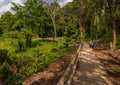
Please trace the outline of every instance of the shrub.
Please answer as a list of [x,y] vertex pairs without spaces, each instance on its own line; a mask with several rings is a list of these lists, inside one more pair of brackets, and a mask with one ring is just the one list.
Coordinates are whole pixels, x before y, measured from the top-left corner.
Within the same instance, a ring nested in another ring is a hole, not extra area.
[[56,52],[57,50],[57,48],[53,48],[52,50],[51,48],[51,52]]
[[10,60],[8,54],[8,50],[4,49],[0,49],[0,64],[1,64],[6,61],[9,62],[10,62]]
[[4,62],[0,68],[0,79],[3,81],[7,79],[11,74],[12,76],[11,72],[12,73],[10,70],[10,65],[6,62]]

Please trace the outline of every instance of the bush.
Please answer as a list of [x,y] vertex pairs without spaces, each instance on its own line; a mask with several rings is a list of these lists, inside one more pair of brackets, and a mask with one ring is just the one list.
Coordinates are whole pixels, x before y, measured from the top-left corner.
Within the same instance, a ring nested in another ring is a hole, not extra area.
[[[61,39],[58,43],[46,41],[40,41],[42,42],[36,41],[37,42],[35,47],[30,48],[26,48],[25,51],[21,51],[19,50],[19,46],[18,39],[4,39],[8,41],[9,41],[9,42],[5,48],[7,48],[7,49],[2,49],[0,49],[0,62],[3,62],[1,63],[0,72],[0,77],[2,81],[10,85],[21,85],[22,80],[23,80],[30,76],[34,73],[40,71],[41,71],[50,64],[53,60],[55,58],[59,56],[64,52],[65,52],[66,48],[63,47],[63,45],[64,41],[62,40]],[[21,45],[25,45],[25,39],[19,39],[21,43],[24,43]],[[12,48],[12,52],[11,49],[10,49],[8,49],[8,48],[8,47],[11,48],[10,47]],[[22,46],[21,49],[22,50],[23,50]],[[4,42],[5,41],[1,42],[4,43]],[[63,48],[60,48],[61,47]]]
[[16,74],[17,75],[12,76],[14,75],[10,75],[7,80],[7,82],[8,84],[6,85],[22,85],[22,81],[20,80],[20,76]]
[[53,48],[52,50],[51,48],[51,52],[56,52],[57,50],[57,48]]
[[7,79],[11,74],[12,76],[11,72],[12,73],[10,70],[10,65],[6,62],[4,62],[0,68],[0,79],[3,81]]
[[0,64],[1,64],[6,61],[10,63],[10,60],[8,54],[8,50],[4,49],[0,49]]

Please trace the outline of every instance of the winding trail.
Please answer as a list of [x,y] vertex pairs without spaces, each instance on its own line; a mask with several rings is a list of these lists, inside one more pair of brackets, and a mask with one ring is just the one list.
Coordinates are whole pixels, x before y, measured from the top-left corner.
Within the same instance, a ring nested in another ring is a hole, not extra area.
[[83,47],[81,51],[81,52],[78,57],[79,61],[78,60],[77,68],[73,77],[71,85],[114,85],[112,82],[112,81],[108,75],[105,69],[103,64],[100,62],[99,58],[95,55],[90,53],[90,50],[92,49],[90,49],[88,44],[84,43]]

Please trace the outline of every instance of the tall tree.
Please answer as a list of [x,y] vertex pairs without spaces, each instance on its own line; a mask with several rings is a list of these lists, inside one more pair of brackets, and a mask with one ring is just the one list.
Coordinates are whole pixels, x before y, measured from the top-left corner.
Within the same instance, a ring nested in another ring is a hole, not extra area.
[[56,40],[57,34],[56,22],[56,18],[57,12],[60,8],[60,5],[59,5],[57,0],[55,0],[47,2],[47,7],[45,9],[46,12],[51,18],[54,30],[54,37]]
[[4,13],[1,17],[1,25],[3,26],[1,26],[4,31],[11,31],[13,29],[11,29],[14,22],[14,17],[12,13],[11,12],[8,12]]
[[116,6],[116,0],[113,0],[112,9],[113,7],[112,11],[113,23],[113,49],[117,48],[116,47],[116,8],[117,4]]

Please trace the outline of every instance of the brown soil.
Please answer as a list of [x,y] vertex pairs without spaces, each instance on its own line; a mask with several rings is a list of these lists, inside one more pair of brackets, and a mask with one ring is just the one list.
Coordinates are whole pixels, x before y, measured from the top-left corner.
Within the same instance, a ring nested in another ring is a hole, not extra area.
[[109,75],[113,80],[115,84],[116,85],[120,85],[120,53],[117,49],[115,50],[94,50],[94,52],[104,65],[106,69],[106,70]]
[[74,46],[67,52],[62,56],[54,60],[48,67],[44,69],[44,71],[33,74],[30,78],[26,79],[23,83],[23,85],[56,85],[58,81],[61,77],[68,66],[71,60],[71,58],[76,52],[77,47],[78,49],[78,44]]

